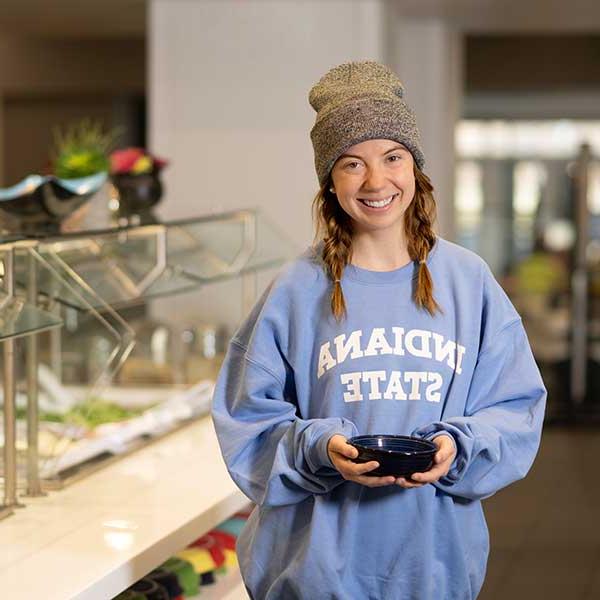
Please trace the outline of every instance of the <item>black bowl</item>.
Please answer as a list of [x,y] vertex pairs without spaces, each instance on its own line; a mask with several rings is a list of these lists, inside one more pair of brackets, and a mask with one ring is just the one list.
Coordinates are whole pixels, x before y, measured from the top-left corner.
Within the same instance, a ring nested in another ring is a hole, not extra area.
[[358,450],[358,456],[353,462],[363,463],[375,460],[380,464],[378,468],[365,474],[367,476],[381,476],[410,477],[413,473],[426,471],[431,468],[437,447],[434,443],[420,438],[398,435],[363,435],[350,438],[347,442]]

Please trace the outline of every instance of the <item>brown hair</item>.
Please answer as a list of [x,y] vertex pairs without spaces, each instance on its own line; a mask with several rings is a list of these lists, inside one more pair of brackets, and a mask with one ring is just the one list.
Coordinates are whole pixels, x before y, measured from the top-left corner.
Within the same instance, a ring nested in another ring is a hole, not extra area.
[[[352,220],[340,205],[336,197],[330,190],[331,182],[330,177],[325,185],[319,190],[313,201],[313,218],[316,230],[314,242],[323,241],[322,259],[328,274],[334,284],[331,299],[332,312],[338,321],[346,314],[346,306],[340,281],[345,266],[351,262],[352,254]],[[432,184],[427,176],[414,163],[415,187],[414,197],[406,211],[404,217],[408,254],[413,261],[418,261],[418,274],[413,294],[413,300],[417,306],[426,310],[432,315],[441,309],[433,297],[433,282],[426,262],[428,255],[434,244],[436,237],[432,227],[435,220],[436,210]]]

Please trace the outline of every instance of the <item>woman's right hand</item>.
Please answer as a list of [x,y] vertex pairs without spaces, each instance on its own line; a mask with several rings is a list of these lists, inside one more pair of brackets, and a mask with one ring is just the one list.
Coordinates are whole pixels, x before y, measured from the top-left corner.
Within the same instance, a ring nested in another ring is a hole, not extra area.
[[348,443],[343,435],[335,434],[330,439],[327,446],[327,451],[331,461],[334,466],[346,480],[352,481],[370,487],[379,487],[395,484],[395,477],[391,476],[382,477],[370,476],[364,474],[375,469],[380,465],[377,461],[372,461],[365,463],[355,463],[350,459],[355,459],[358,455],[357,449]]

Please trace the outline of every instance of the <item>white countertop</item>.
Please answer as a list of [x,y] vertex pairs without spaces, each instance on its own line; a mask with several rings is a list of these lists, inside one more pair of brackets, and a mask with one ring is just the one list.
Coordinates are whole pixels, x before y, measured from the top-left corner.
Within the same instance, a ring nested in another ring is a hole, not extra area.
[[110,599],[192,541],[247,505],[248,501],[231,480],[223,463],[210,418],[205,417],[68,487],[42,498],[23,498],[26,507],[0,522],[0,597],[15,600],[96,600]]

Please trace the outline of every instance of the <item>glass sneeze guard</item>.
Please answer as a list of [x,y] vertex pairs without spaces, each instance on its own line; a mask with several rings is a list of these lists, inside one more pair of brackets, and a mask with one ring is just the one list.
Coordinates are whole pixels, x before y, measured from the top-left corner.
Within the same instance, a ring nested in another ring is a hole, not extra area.
[[0,340],[12,339],[62,326],[62,320],[37,306],[26,297],[25,286],[15,286],[15,279],[17,270],[20,266],[26,281],[32,265],[26,260],[18,260],[22,256],[30,256],[31,250],[35,244],[19,241],[11,243],[0,243],[0,283],[3,287],[0,291]]
[[[36,284],[37,264],[32,252],[35,243],[19,240],[9,242],[5,239],[0,245],[0,278],[2,285],[0,296],[0,339],[2,343],[3,367],[2,398],[2,446],[1,481],[3,493],[3,502],[0,506],[0,519],[10,515],[13,508],[21,505],[17,495],[18,476],[17,455],[17,399],[16,377],[18,362],[16,340],[26,336],[25,349],[27,389],[26,418],[26,433],[27,495],[34,496],[41,494],[37,448],[38,436],[37,385],[36,369],[37,357],[37,337],[33,334],[56,329],[62,325],[62,319],[37,307],[37,288]],[[15,274],[19,259],[25,264],[27,287],[22,289],[17,285]]]
[[[277,266],[292,255],[292,245],[259,213],[250,209],[210,216],[116,230],[108,230],[40,240],[37,252],[66,277],[79,276],[110,306],[121,308],[143,300],[187,292],[206,284]],[[75,308],[81,308],[81,303],[67,293],[58,300]],[[40,292],[48,294],[49,280],[42,277],[39,283]],[[87,296],[87,300],[98,309],[98,300]],[[25,275],[18,272],[17,276],[21,281]]]
[[[174,379],[167,384],[143,388],[141,375],[149,373],[156,378],[162,369],[148,367],[146,338],[141,338],[134,354],[130,354],[136,341],[129,319],[146,319],[146,301],[202,289],[210,283],[239,279],[242,303],[246,310],[255,301],[257,272],[275,268],[296,254],[298,249],[256,210],[239,211],[160,223],[29,237],[27,249],[12,265],[16,296],[1,298],[0,333],[7,334],[51,330],[40,337],[39,348],[28,348],[27,386],[39,383],[39,416],[35,399],[35,411],[27,411],[27,425],[35,420],[36,428],[24,442],[23,413],[17,414],[17,436],[12,431],[10,443],[22,454],[30,445],[36,452],[35,458],[19,464],[19,482],[28,479],[28,488],[42,493],[39,483],[31,485],[29,472],[38,471],[45,490],[59,489],[198,417],[208,409],[220,353],[215,356],[215,337],[222,334],[202,323],[194,331],[185,331],[185,345],[191,339],[185,380]],[[162,341],[167,329],[150,315],[147,322],[153,327],[152,351],[161,354],[167,350]],[[10,419],[14,422],[15,408],[23,410],[23,381],[17,380],[16,402],[12,402]],[[89,425],[110,406],[117,418],[99,426]],[[31,276],[31,260],[37,267],[33,286]],[[12,367],[24,379],[24,369],[17,364]],[[35,449],[39,435],[39,451]]]
[[10,338],[15,338],[48,330],[62,325],[62,320],[51,314],[27,303],[21,299],[15,298],[6,298],[0,301],[0,341]]

